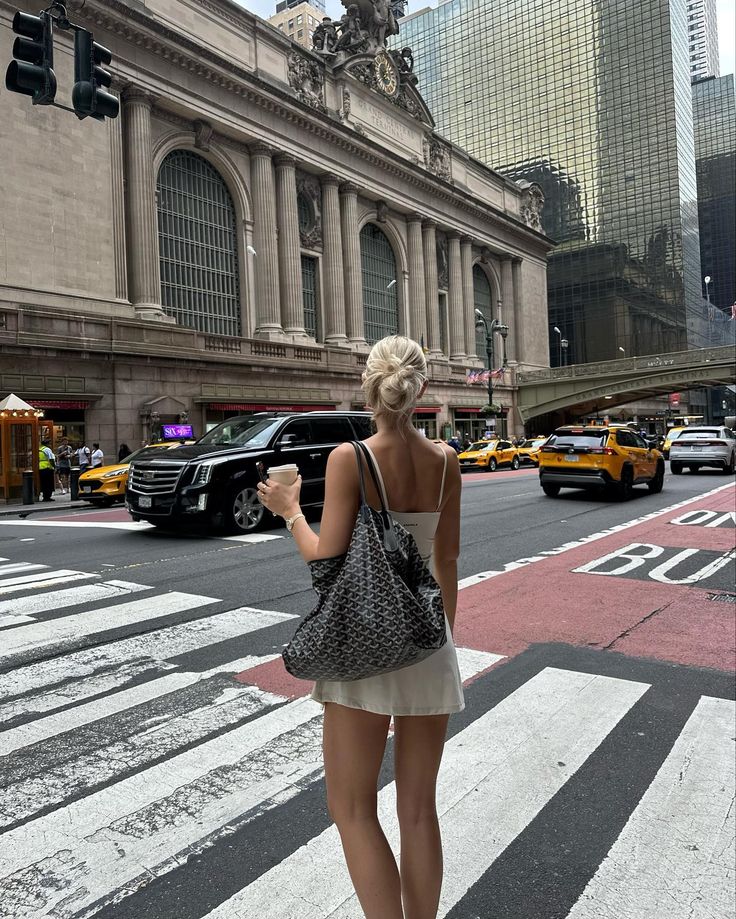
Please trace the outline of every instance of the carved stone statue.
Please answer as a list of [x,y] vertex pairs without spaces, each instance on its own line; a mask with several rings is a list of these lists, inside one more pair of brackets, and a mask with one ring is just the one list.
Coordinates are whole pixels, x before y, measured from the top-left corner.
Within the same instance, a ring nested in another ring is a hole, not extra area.
[[312,38],[313,50],[321,52],[330,53],[334,52],[338,39],[337,24],[329,17],[324,17],[321,22],[314,30]]
[[521,180],[516,183],[522,190],[522,194],[520,208],[520,218],[531,229],[541,233],[544,232],[541,220],[541,216],[545,199],[544,193],[540,185],[536,183],[531,183],[525,180]]
[[398,51],[391,52],[394,59],[401,72],[408,75],[413,74],[414,62],[413,52],[410,47],[405,47]]
[[346,13],[341,19],[339,25],[341,33],[333,49],[336,53],[342,51],[356,53],[367,49],[369,34],[363,25],[359,7],[355,4],[351,4],[347,9]]
[[302,56],[298,51],[294,50],[288,55],[288,77],[290,86],[294,89],[298,99],[308,105],[316,109],[324,110],[324,73],[317,63]]
[[368,28],[370,34],[375,41],[378,48],[385,47],[387,37],[398,33],[399,29],[390,4],[389,0],[371,0],[373,10],[373,14],[369,23]]

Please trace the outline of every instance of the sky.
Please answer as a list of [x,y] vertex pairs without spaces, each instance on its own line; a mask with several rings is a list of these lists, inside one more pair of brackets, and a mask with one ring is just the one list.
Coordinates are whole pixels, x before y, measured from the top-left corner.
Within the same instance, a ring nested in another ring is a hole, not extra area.
[[[736,5],[733,0],[717,0],[717,6],[719,37],[719,51],[721,74],[734,73],[735,68],[736,24],[735,9]],[[275,12],[276,0],[234,0],[243,6],[266,19]],[[340,0],[326,0],[326,13],[334,18],[338,18],[345,12]],[[411,0],[407,7],[407,13],[429,6],[435,6],[437,0]]]

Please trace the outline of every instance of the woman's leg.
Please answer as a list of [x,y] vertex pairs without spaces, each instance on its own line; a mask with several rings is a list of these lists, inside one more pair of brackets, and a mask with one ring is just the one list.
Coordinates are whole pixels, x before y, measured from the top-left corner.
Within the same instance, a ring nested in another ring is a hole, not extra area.
[[436,810],[436,780],[442,756],[449,715],[396,717],[394,750],[398,816],[400,828],[401,846],[400,866],[402,895],[405,919],[435,919],[439,902],[443,869],[441,838]]
[[366,919],[403,919],[400,881],[395,859],[377,818],[377,781],[384,753],[390,717],[347,707],[334,703],[325,703],[323,746],[329,812],[339,831],[349,872]]

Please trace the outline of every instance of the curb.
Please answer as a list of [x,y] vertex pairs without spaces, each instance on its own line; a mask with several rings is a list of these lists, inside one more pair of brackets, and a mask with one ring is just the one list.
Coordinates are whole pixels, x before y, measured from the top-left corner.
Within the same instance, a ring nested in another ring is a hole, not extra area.
[[54,507],[46,507],[46,502],[36,502],[31,505],[16,505],[0,509],[0,518],[5,517],[20,517],[24,518],[31,515],[41,513],[64,513],[81,509],[96,510],[101,510],[86,502],[65,503]]

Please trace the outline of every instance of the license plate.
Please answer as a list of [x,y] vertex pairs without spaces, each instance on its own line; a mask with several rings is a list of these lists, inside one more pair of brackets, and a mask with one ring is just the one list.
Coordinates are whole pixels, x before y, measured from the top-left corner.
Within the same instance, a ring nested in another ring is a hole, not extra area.
[[86,493],[90,493],[92,491],[92,487],[90,486],[82,486],[82,492]]
[[140,496],[138,500],[138,506],[141,508],[152,508],[152,498],[149,496]]
[[575,455],[566,455],[563,459],[567,462],[579,462],[579,456]]

